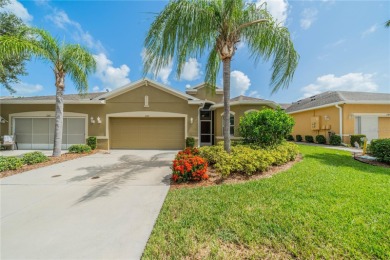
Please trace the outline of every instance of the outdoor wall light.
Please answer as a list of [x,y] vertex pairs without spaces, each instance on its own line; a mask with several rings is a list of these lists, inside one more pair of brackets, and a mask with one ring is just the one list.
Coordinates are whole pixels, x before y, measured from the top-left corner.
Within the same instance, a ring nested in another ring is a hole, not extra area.
[[97,119],[97,123],[100,124],[102,123],[101,119],[98,115]]
[[328,115],[325,115],[324,118],[325,121],[328,121],[330,119]]
[[193,118],[191,117],[190,119],[190,123],[193,124]]
[[94,118],[92,116],[90,119],[91,124],[94,124],[95,122]]

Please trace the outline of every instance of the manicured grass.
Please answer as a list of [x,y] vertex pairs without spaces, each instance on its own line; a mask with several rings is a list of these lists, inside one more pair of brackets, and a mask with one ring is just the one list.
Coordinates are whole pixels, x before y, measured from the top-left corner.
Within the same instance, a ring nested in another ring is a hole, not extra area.
[[319,258],[390,259],[390,170],[361,163],[352,159],[349,152],[340,151],[301,145],[300,149],[305,158],[289,170],[269,178],[238,184],[189,189],[171,190],[168,195],[143,255],[144,259],[181,258],[254,258]]

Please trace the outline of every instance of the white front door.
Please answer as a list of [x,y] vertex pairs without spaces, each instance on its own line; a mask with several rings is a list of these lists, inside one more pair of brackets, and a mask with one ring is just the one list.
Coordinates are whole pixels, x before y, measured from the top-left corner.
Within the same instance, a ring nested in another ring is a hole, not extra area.
[[355,118],[355,133],[358,134],[363,134],[367,136],[368,141],[370,141],[374,139],[378,139],[378,116],[360,116]]

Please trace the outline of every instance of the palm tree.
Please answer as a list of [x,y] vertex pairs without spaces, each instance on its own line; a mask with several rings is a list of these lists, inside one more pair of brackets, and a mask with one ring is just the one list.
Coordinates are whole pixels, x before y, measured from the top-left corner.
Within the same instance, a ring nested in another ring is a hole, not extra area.
[[388,20],[385,24],[386,27],[390,27],[390,20]]
[[224,149],[230,153],[230,123],[229,119],[230,109],[230,65],[236,50],[237,44],[241,41],[247,45],[255,62],[261,59],[267,61],[273,58],[271,82],[272,92],[276,92],[281,88],[287,88],[289,83],[292,79],[298,63],[299,56],[294,48],[288,29],[277,23],[263,5],[257,6],[253,3],[246,3],[242,0],[178,0],[169,2],[163,11],[156,17],[149,30],[144,43],[145,48],[144,73],[152,72],[156,75],[165,66],[174,60],[177,68],[176,73],[179,79],[186,60],[191,57],[198,57],[208,50],[209,52],[206,68],[205,80],[214,90],[221,61],[223,65],[224,115]]
[[23,55],[31,55],[49,62],[53,71],[55,77],[56,95],[55,129],[54,140],[53,156],[60,156],[61,152],[63,121],[63,110],[64,106],[63,99],[63,95],[65,87],[65,79],[68,75],[75,84],[75,86],[79,93],[85,93],[88,89],[88,75],[96,70],[96,61],[87,49],[77,44],[69,44],[61,43],[56,39],[52,37],[49,33],[42,29],[30,28],[31,37],[27,39],[23,37],[5,35],[0,37],[0,56],[9,57]]

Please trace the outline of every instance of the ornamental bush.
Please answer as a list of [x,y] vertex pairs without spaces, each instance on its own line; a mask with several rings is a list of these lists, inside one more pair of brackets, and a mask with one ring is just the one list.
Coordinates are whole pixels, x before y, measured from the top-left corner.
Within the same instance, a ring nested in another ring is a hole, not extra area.
[[30,165],[39,163],[44,162],[48,160],[48,157],[41,152],[37,151],[33,152],[30,152],[23,155],[22,159],[24,163],[25,164]]
[[294,119],[283,110],[279,108],[275,110],[273,109],[266,109],[259,111],[250,113],[246,113],[244,116],[240,118],[239,130],[242,137],[245,143],[250,144],[255,144],[264,147],[268,146],[272,146],[280,144],[288,134],[290,134],[294,125]]
[[355,147],[355,143],[356,141],[359,145],[359,147],[362,147],[364,142],[364,137],[365,139],[366,135],[351,135],[350,138],[350,143],[352,147]]
[[384,139],[380,139],[372,140],[370,146],[370,152],[373,156],[377,158],[378,161],[381,161],[386,163],[390,163],[390,138],[386,138]]
[[324,135],[317,135],[315,138],[316,142],[320,144],[326,144],[326,139]]
[[302,142],[303,139],[301,135],[296,135],[296,141],[298,142]]
[[85,144],[75,144],[77,145],[73,145],[68,148],[68,152],[71,153],[90,153],[91,151],[91,147]]
[[16,170],[22,167],[24,163],[22,159],[18,157],[12,156],[0,156],[0,172],[10,170]]
[[196,148],[188,148],[183,151],[181,151],[177,154],[172,166],[172,180],[179,183],[184,182],[205,180],[209,178],[207,171],[208,166],[207,161],[203,158],[197,155],[199,152]]
[[280,144],[271,148],[266,149],[259,146],[249,145],[242,145],[232,146],[230,155],[223,150],[223,144],[220,143],[215,146],[206,146],[200,148],[200,156],[204,157],[208,162],[211,165],[223,176],[227,176],[231,174],[238,173],[249,175],[267,170],[271,165],[282,165],[289,161],[295,160],[295,159],[299,153],[298,146],[293,143],[285,142],[285,141]]
[[314,140],[313,136],[309,135],[305,135],[305,141],[311,143],[315,142],[314,141]]
[[341,145],[341,137],[338,135],[334,134],[330,136],[330,142],[328,142],[332,145],[338,146]]
[[293,135],[287,135],[287,136],[286,140],[289,141],[294,141],[294,139]]
[[191,148],[195,146],[195,139],[192,137],[187,137],[186,140],[186,147],[191,147]]
[[97,146],[97,138],[95,136],[91,136],[87,138],[87,145],[93,150],[95,150]]

